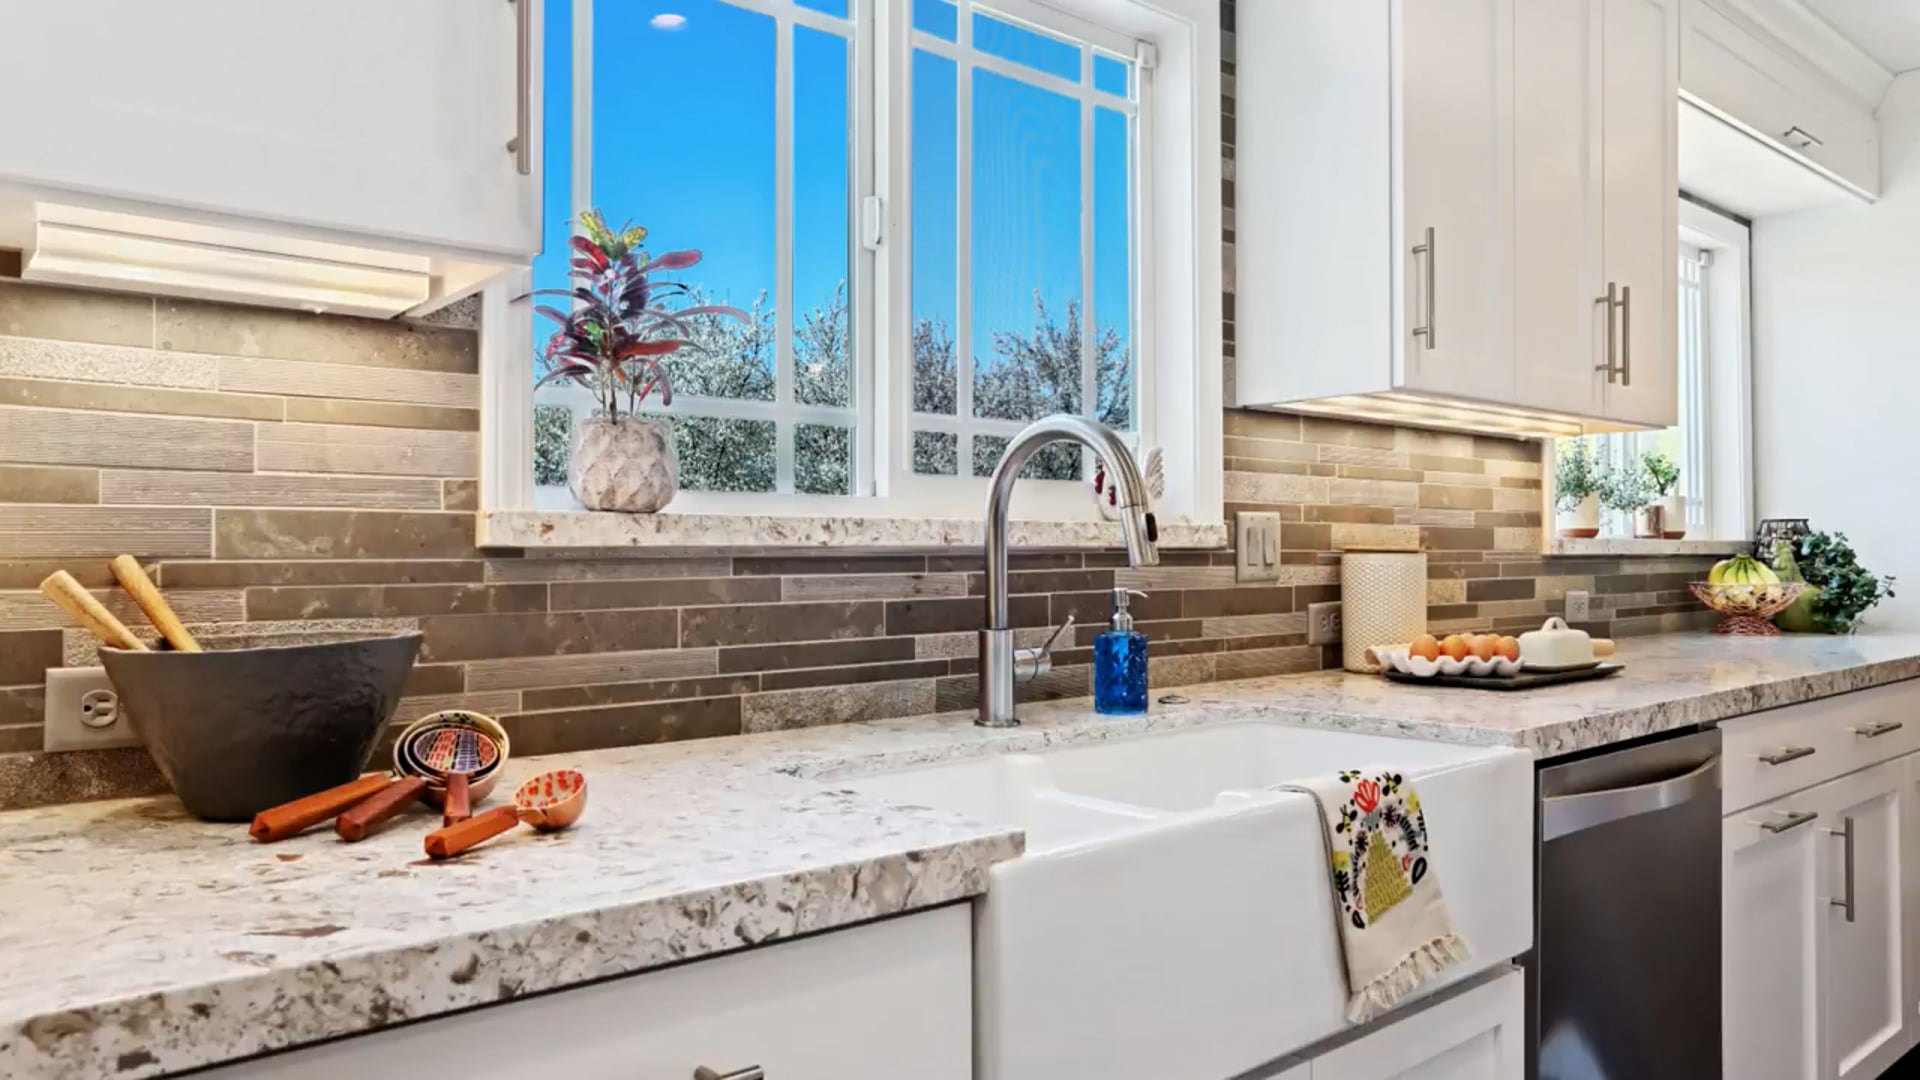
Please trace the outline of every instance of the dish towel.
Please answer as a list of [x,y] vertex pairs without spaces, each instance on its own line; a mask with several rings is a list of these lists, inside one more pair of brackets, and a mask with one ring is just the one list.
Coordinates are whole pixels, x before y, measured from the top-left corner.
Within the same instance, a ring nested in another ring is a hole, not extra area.
[[1358,1024],[1382,1013],[1468,957],[1468,947],[1447,913],[1429,845],[1425,816],[1415,790],[1400,771],[1371,766],[1297,784],[1278,785],[1273,789],[1309,794],[1318,804],[1349,991],[1347,1019]]

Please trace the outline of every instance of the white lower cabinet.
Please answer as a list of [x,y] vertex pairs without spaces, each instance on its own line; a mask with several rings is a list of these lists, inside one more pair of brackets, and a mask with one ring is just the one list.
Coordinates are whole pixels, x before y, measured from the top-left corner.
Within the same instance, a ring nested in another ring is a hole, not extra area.
[[1316,1056],[1301,1068],[1281,1074],[1282,1078],[1309,1080],[1523,1080],[1525,1074],[1524,975],[1516,970],[1429,1006],[1363,1037]]
[[496,1006],[217,1069],[203,1075],[214,1080],[383,1080],[437,1075],[482,1080],[566,1077],[570,1080],[694,1080],[696,1075],[759,1080],[972,1080],[971,907],[955,906]]
[[[1915,978],[1920,897],[1920,754],[1907,754],[1864,767],[1840,754],[1823,772],[1800,777],[1811,785],[1726,814],[1723,824],[1723,1049],[1725,1076],[1753,1080],[1865,1080],[1882,1075],[1920,1039]],[[1888,688],[1728,722],[1726,747],[1731,758],[1773,744],[1802,750],[1796,761],[1816,760],[1809,747],[1841,746],[1862,753],[1892,745],[1903,715],[1920,696],[1920,684],[1903,684],[1897,693]],[[1753,786],[1730,784],[1725,799],[1735,807]]]

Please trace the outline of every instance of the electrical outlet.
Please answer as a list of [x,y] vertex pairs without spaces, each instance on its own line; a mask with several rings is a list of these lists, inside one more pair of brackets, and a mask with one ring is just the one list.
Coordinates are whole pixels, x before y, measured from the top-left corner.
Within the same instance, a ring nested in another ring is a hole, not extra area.
[[50,752],[135,746],[141,742],[102,667],[50,669],[46,671],[45,722],[43,749]]
[[1565,595],[1565,619],[1571,623],[1582,623],[1590,621],[1590,592],[1583,590],[1568,590]]
[[1272,512],[1241,512],[1236,515],[1236,582],[1276,582],[1279,578],[1279,514]]
[[1308,645],[1328,645],[1340,643],[1343,634],[1342,619],[1342,604],[1337,601],[1309,603],[1307,612]]

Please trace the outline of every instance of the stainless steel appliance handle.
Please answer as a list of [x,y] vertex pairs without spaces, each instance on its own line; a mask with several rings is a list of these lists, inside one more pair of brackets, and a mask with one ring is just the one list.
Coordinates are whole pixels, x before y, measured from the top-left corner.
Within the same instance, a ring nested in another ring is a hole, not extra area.
[[1776,751],[1760,754],[1758,759],[1763,763],[1770,766],[1776,766],[1813,755],[1817,752],[1816,747],[1804,746],[1788,746]]
[[1595,369],[1605,372],[1609,383],[1613,382],[1617,369],[1615,363],[1617,344],[1614,315],[1618,305],[1618,288],[1616,283],[1609,281],[1606,295],[1595,299],[1595,305],[1604,305],[1604,361]]
[[1424,232],[1424,243],[1416,245],[1411,249],[1415,256],[1425,255],[1424,297],[1424,309],[1425,325],[1414,328],[1411,332],[1413,336],[1424,338],[1424,348],[1430,352],[1436,346],[1436,287],[1437,271],[1436,254],[1437,250],[1435,227],[1427,226]]
[[1620,342],[1620,382],[1623,387],[1631,386],[1631,287],[1623,284],[1620,291],[1621,317]]
[[1900,721],[1880,721],[1849,729],[1853,734],[1865,738],[1876,738],[1900,730],[1905,724]]
[[1854,818],[1850,816],[1843,818],[1843,828],[1839,830],[1827,830],[1828,834],[1841,837],[1843,842],[1844,888],[1842,899],[1830,899],[1830,903],[1843,909],[1846,922],[1850,924],[1856,922],[1855,859],[1856,852]]
[[1624,819],[1673,807],[1710,794],[1717,796],[1719,755],[1715,754],[1687,773],[1651,783],[1562,796],[1542,798],[1542,836],[1547,841]]
[[514,137],[507,142],[506,149],[515,156],[517,172],[522,176],[531,175],[531,148],[530,135],[531,113],[531,18],[532,0],[507,0],[515,7],[516,27],[516,125]]
[[704,1066],[696,1067],[693,1075],[695,1080],[765,1080],[765,1072],[761,1067],[756,1065],[733,1071],[721,1073]]
[[1787,832],[1816,820],[1818,816],[1818,811],[1796,811],[1792,812],[1783,812],[1783,816],[1778,821],[1764,821],[1756,823],[1764,830],[1775,835]]

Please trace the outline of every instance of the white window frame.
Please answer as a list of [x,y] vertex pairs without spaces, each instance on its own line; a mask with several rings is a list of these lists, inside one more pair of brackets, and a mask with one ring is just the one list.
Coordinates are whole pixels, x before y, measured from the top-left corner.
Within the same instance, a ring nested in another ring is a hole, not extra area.
[[[973,6],[1021,21],[1099,35],[1073,34],[1109,50],[1122,37],[1149,46],[1151,92],[1142,94],[1138,120],[1141,163],[1129,197],[1139,201],[1130,251],[1138,261],[1132,317],[1137,386],[1134,413],[1137,446],[1163,448],[1166,491],[1157,508],[1163,523],[1216,526],[1222,521],[1222,248],[1219,25],[1217,0],[958,0],[961,43],[968,41]],[[908,112],[870,90],[853,93],[850,221],[859,231],[866,197],[878,198],[883,220],[878,243],[850,244],[853,410],[818,409],[857,417],[852,496],[683,491],[666,513],[926,519],[979,517],[988,482],[972,476],[963,437],[958,478],[911,474],[911,430],[937,427],[928,417],[910,415],[911,278]],[[530,271],[489,286],[482,303],[483,406],[481,504],[486,512],[542,511],[532,479],[533,375]],[[912,28],[909,0],[852,0],[858,19],[872,19],[873,32],[853,34],[855,87],[910,85],[911,46],[926,43]],[[547,0],[574,3],[573,204],[590,205],[591,70],[579,58],[591,49],[591,0]],[[1099,516],[1091,494],[1075,482],[1026,480],[1016,486],[1011,515],[1031,521],[1086,521]],[[790,23],[829,29],[846,23],[783,0],[726,0],[780,19],[777,85],[789,88]],[[791,194],[783,178],[776,199],[776,309],[791,319]],[[786,403],[707,401],[701,415],[756,415],[780,407],[786,419],[801,410]],[[971,431],[1018,430],[1022,422],[968,419]],[[781,387],[791,387],[789,346],[776,355]],[[789,131],[790,95],[781,92],[775,124]],[[1082,280],[1083,333],[1089,332],[1091,280]],[[791,440],[782,433],[783,480],[792,468]],[[1082,236],[1091,231],[1092,206],[1083,198]],[[1019,67],[1020,79],[1045,85],[1045,76]],[[964,290],[955,307],[961,321],[969,316]],[[1006,63],[972,54],[977,67]],[[964,265],[955,282],[967,288]],[[1082,95],[1083,119],[1093,107]],[[787,154],[775,166],[784,177]]]

